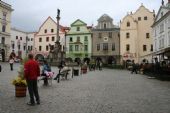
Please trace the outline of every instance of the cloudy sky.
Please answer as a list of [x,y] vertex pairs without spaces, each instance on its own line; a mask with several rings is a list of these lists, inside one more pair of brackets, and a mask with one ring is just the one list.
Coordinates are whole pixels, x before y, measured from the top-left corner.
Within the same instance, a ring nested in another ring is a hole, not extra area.
[[[33,31],[37,31],[41,24],[45,21],[48,16],[50,16],[55,20],[56,20],[57,12],[58,7],[61,11],[61,19],[60,23],[64,26],[68,26],[77,19],[81,19],[82,20],[89,25],[96,25],[97,23],[97,19],[103,14],[107,14],[113,18],[114,20],[114,24],[118,25],[118,23],[127,13],[128,12],[135,12],[137,8],[139,8],[142,2],[150,11],[153,11],[153,9],[157,12],[161,4],[161,0],[1,0],[7,3],[12,5],[12,7],[14,10],[12,13],[12,27],[18,28],[18,29],[27,31],[31,32]],[[165,0],[166,4],[168,0]]]

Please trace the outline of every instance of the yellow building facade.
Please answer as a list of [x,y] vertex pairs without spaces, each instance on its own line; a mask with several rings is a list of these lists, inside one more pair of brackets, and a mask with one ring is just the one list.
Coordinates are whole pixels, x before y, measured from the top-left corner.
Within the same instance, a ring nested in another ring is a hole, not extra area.
[[150,11],[142,4],[137,10],[135,13],[130,12],[132,13],[126,15],[120,23],[120,47],[121,61],[122,63],[125,62],[134,60],[136,64],[137,63],[141,63],[144,59],[151,63],[152,60],[152,54],[151,54],[153,50],[153,39],[151,33],[152,33],[152,29],[151,27],[154,21],[154,17],[155,17],[154,11],[152,12]]

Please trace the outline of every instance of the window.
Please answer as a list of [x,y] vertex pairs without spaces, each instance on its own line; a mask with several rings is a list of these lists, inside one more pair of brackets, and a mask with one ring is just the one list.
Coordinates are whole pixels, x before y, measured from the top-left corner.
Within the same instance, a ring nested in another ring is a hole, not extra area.
[[43,50],[42,49],[41,45],[40,47],[39,45],[39,51]]
[[126,33],[126,38],[129,38],[130,37],[130,33]]
[[128,43],[126,46],[126,51],[130,51],[130,45]]
[[143,51],[147,51],[147,45],[143,45]]
[[138,17],[138,21],[141,21],[141,17]]
[[101,50],[100,49],[100,44],[97,44],[97,51]]
[[113,43],[112,46],[112,51],[115,51],[115,43]]
[[80,27],[77,27],[77,31],[80,31]]
[[79,45],[75,45],[75,51],[79,51]]
[[49,46],[47,44],[46,46],[46,51],[50,50],[49,49]]
[[16,36],[16,39],[18,39],[18,36]]
[[164,32],[164,24],[163,22],[160,26],[160,33]]
[[88,51],[88,45],[84,45],[84,51]]
[[5,12],[3,12],[3,16],[2,19],[5,20],[6,20],[7,13]]
[[69,51],[73,51],[73,45],[69,45]]
[[45,28],[44,33],[47,33],[47,29],[46,30]]
[[22,40],[22,37],[20,37],[20,40]]
[[70,38],[70,42],[73,42],[73,38],[71,36]]
[[55,37],[52,37],[52,41],[55,41]]
[[127,22],[127,27],[130,27],[130,22]]
[[103,43],[103,50],[108,50],[108,43]]
[[15,48],[15,44],[14,41],[11,41],[11,46],[13,50]]
[[29,46],[32,48],[29,49],[33,50],[33,46]]
[[31,41],[33,41],[33,38],[31,38]]
[[99,33],[98,36],[100,38],[102,38],[102,33]]
[[26,43],[24,43],[23,49],[25,52],[26,48]]
[[146,33],[146,38],[150,38],[150,34],[148,33]]
[[18,50],[20,50],[20,43],[18,46]]
[[147,20],[147,16],[146,17],[145,15],[144,20]]
[[151,43],[151,50],[149,51],[153,51],[153,45]]
[[84,41],[88,41],[88,37],[86,35],[84,38]]
[[42,42],[42,38],[39,38],[39,42]]
[[106,29],[106,23],[104,23],[104,29]]
[[46,41],[48,42],[49,41],[49,37],[46,37]]
[[77,42],[80,42],[80,37],[77,37]]
[[2,37],[1,43],[4,44],[5,44],[5,37]]
[[112,32],[109,32],[109,38],[112,38]]
[[2,25],[2,32],[5,32],[6,30],[6,26],[4,25]]
[[51,33],[55,32],[54,31],[54,29],[51,29]]
[[28,51],[30,51],[30,46],[28,46]]

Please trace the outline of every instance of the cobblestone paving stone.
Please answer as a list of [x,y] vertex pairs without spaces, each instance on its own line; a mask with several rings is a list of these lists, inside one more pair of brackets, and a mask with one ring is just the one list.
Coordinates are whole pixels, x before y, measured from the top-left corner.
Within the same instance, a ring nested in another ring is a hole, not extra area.
[[[41,81],[38,83],[40,96],[41,100],[41,104],[34,106],[27,106],[26,104],[29,99],[28,92],[26,97],[20,98],[16,98],[15,95],[14,87],[11,83],[12,79],[17,75],[17,71],[20,64],[14,64],[14,71],[9,71],[9,65],[6,63],[1,63],[4,72],[0,72],[0,113],[170,113],[170,81],[161,81],[154,79],[148,79],[145,75],[135,74],[131,75],[129,71],[123,70],[117,70],[105,69],[102,71],[93,71],[83,75],[74,77],[73,79],[66,80],[62,80],[59,84],[54,80],[52,86],[43,86]],[[53,67],[52,69],[54,72],[58,72],[57,68]]]

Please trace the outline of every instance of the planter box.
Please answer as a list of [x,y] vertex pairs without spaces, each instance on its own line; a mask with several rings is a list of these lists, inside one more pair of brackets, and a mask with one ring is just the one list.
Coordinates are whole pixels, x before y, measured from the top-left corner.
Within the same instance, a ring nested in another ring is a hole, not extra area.
[[18,97],[26,97],[26,95],[27,87],[25,86],[15,86],[15,96]]

